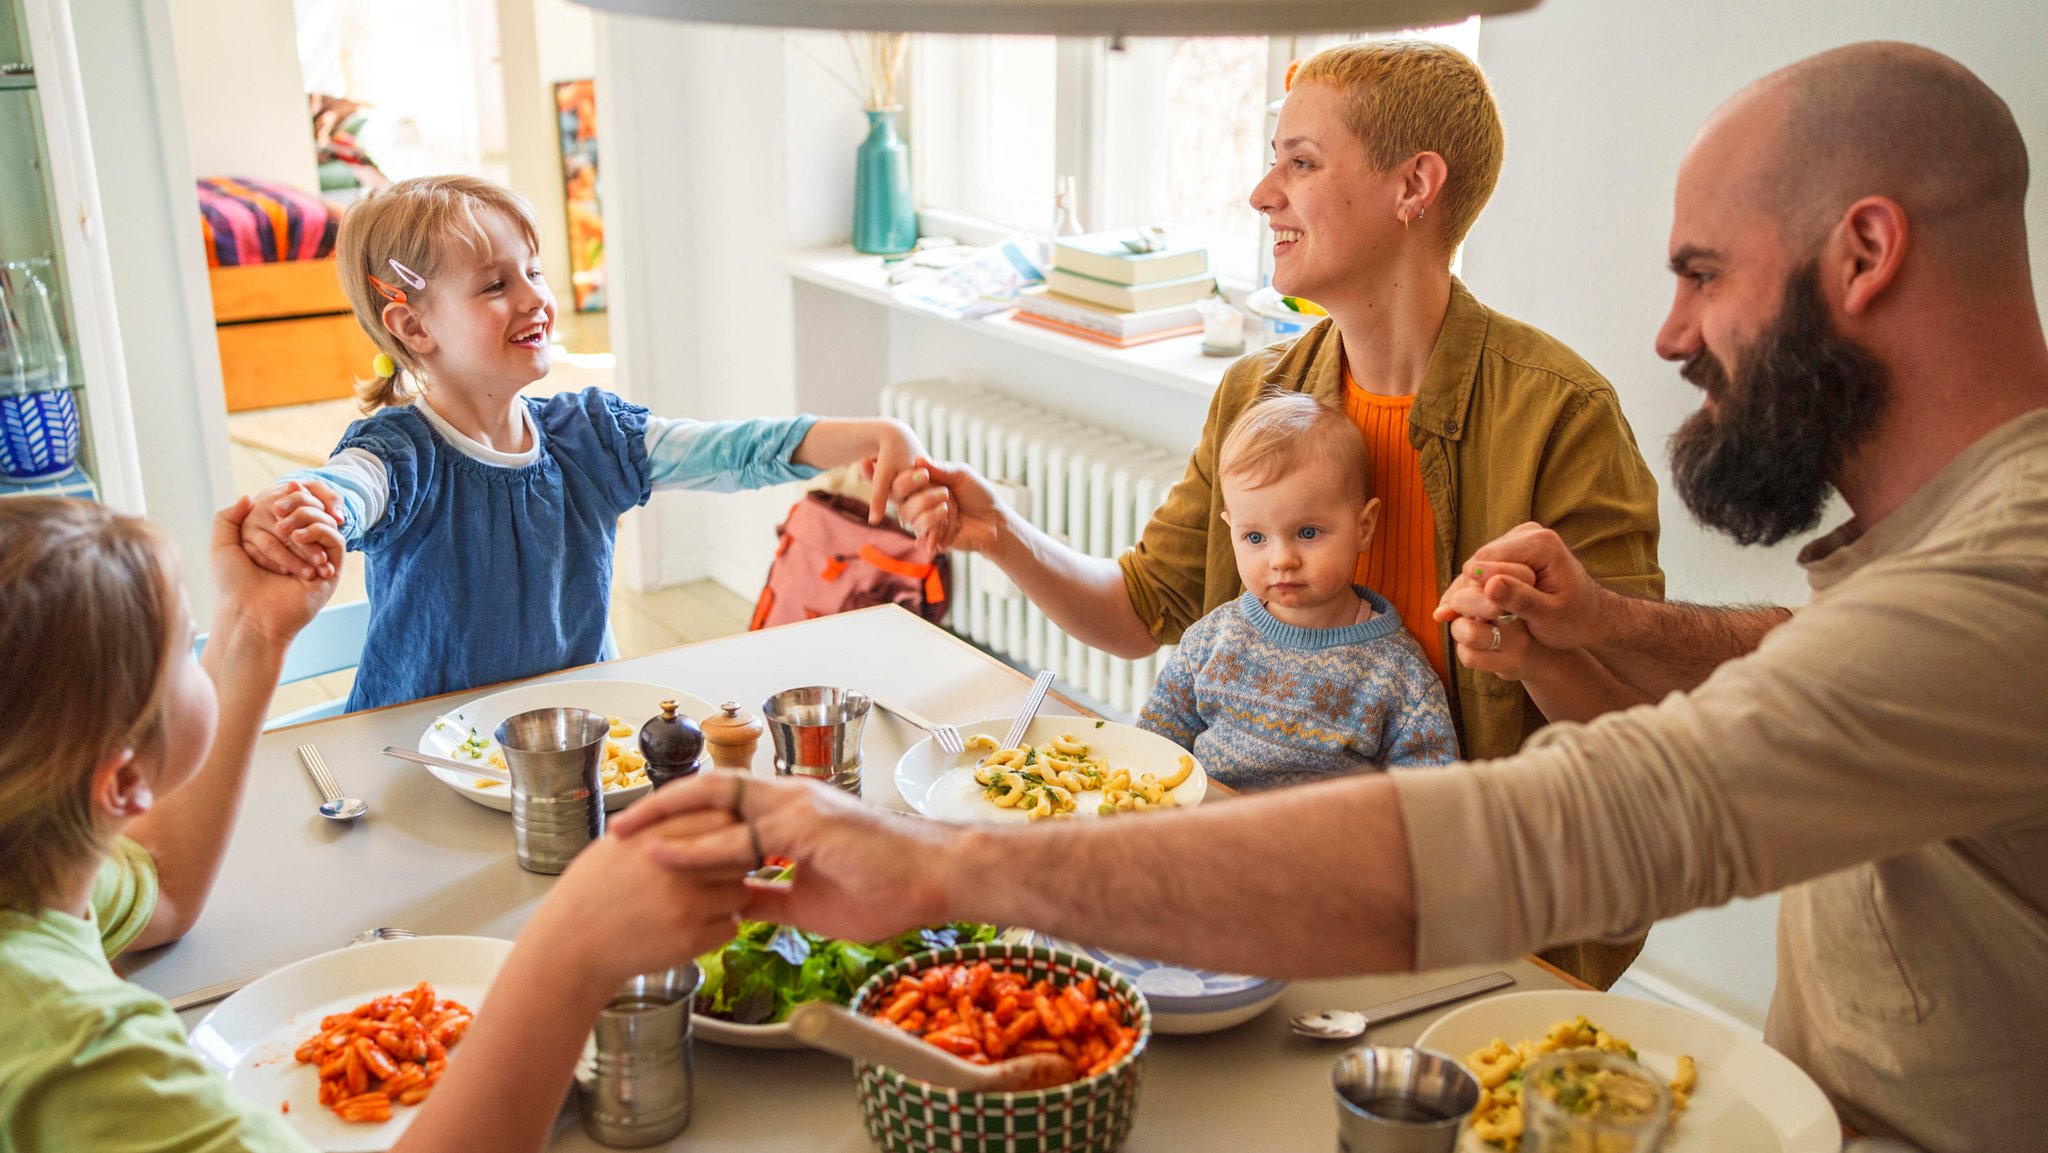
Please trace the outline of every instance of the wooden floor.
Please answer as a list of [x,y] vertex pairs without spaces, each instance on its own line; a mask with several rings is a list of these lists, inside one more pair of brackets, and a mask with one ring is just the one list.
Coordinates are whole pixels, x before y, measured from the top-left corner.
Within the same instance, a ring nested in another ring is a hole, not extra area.
[[[688,643],[745,632],[753,608],[747,600],[708,580],[642,594],[615,584],[612,599],[612,624],[623,657],[634,657]],[[230,448],[237,492],[254,492],[269,485],[278,477],[301,466],[297,461],[235,441]],[[280,687],[273,701],[270,715],[277,716],[349,694],[353,672],[344,672]],[[334,600],[337,604],[365,597],[361,565],[347,564]]]

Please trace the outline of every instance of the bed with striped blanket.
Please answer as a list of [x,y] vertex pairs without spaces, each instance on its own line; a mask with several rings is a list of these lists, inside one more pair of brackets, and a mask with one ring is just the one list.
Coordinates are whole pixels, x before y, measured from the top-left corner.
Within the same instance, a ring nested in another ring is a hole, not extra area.
[[233,411],[352,396],[355,379],[367,376],[375,349],[359,329],[338,281],[332,254],[343,210],[308,192],[273,183],[242,178],[214,177],[198,180],[198,194],[227,405]]
[[315,194],[264,181],[218,177],[198,180],[198,193],[210,267],[233,266],[281,261],[323,259],[332,253],[342,213]]

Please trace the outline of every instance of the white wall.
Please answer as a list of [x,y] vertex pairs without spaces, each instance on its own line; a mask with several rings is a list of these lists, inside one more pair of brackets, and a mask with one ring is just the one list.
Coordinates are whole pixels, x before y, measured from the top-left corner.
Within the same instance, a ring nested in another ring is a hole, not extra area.
[[[1820,50],[1864,39],[1907,39],[1951,54],[1978,73],[2012,105],[2038,170],[2048,163],[2048,76],[2040,67],[2048,14],[2038,0],[1930,4],[1920,0],[1727,0],[1714,4],[1632,2],[1628,0],[1547,0],[1533,12],[1484,22],[1480,57],[1493,82],[1506,123],[1508,147],[1504,178],[1466,248],[1464,276],[1480,298],[1565,339],[1612,380],[1664,491],[1662,557],[1673,597],[1714,602],[1742,599],[1801,603],[1807,589],[1792,559],[1797,544],[1746,550],[1701,530],[1669,489],[1664,442],[1697,403],[1696,391],[1651,351],[1674,284],[1664,265],[1676,166],[1695,129],[1726,97],[1767,72]],[[1634,972],[1662,981],[1758,1023],[1775,973],[1771,944],[1771,899],[1683,917],[1659,925]],[[2048,183],[2037,175],[2028,200],[2036,294],[2048,301]]]
[[212,512],[233,498],[223,396],[191,161],[186,150],[177,60],[166,0],[74,0],[71,8],[112,273],[147,515],[167,531],[183,558],[185,583],[198,621],[210,621],[214,595],[206,560]]
[[170,0],[167,7],[179,65],[178,78],[191,141],[191,166],[199,175],[250,177],[317,191],[313,140],[299,61],[293,5],[279,0]]
[[[568,308],[573,301],[568,280],[570,269],[558,122],[552,87],[555,82],[595,76],[595,32],[590,8],[563,0],[497,0],[497,16],[503,73],[507,163],[510,185],[531,201],[540,220],[543,265]],[[600,133],[600,172],[612,159],[604,150],[608,140]]]

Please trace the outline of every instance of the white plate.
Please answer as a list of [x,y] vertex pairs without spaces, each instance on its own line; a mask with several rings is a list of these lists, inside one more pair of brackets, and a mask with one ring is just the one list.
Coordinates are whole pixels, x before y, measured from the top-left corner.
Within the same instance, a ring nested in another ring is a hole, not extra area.
[[221,1002],[195,1026],[189,1038],[203,1060],[221,1071],[244,1097],[264,1109],[290,1103],[285,1117],[314,1147],[334,1153],[359,1153],[388,1150],[416,1116],[418,1107],[395,1105],[392,1120],[381,1123],[347,1123],[319,1104],[317,1068],[294,1060],[294,1049],[317,1031],[323,1015],[346,1012],[375,997],[406,991],[422,980],[432,982],[437,995],[477,1009],[513,945],[510,941],[480,937],[443,936],[381,941],[318,955],[285,967],[256,980]]
[[[1754,1153],[1838,1153],[1842,1144],[1838,1118],[1818,1086],[1787,1058],[1756,1039],[1702,1015],[1673,1006],[1619,995],[1575,990],[1554,990],[1493,996],[1447,1013],[1422,1034],[1417,1044],[1462,1060],[1498,1037],[1512,1043],[1543,1035],[1553,1023],[1582,1015],[1634,1047],[1642,1064],[1668,1081],[1681,1053],[1695,1058],[1699,1081],[1685,1113],[1675,1122],[1661,1147],[1662,1153],[1706,1153],[1725,1150]],[[1459,1153],[1500,1153],[1465,1130]]]
[[[1023,823],[1029,819],[1021,810],[999,808],[983,798],[983,787],[975,782],[972,773],[985,752],[971,751],[955,756],[943,752],[929,736],[906,752],[897,766],[896,783],[901,797],[917,812],[941,820],[959,823]],[[1166,738],[1128,725],[1070,716],[1039,715],[1030,725],[1023,743],[1049,746],[1062,733],[1073,735],[1107,758],[1113,768],[1129,768],[1134,778],[1148,771],[1163,779],[1177,771],[1178,758],[1186,751]],[[1207,776],[1198,761],[1187,779],[1169,793],[1180,807],[1199,803],[1206,792]],[[963,739],[985,734],[1000,742],[1014,721],[1014,716],[992,718],[958,726]],[[1092,790],[1076,795],[1076,815],[1094,819],[1101,792]]]
[[[498,749],[493,734],[503,719],[530,710],[555,707],[580,708],[619,718],[634,729],[635,735],[611,739],[637,752],[637,732],[646,721],[659,713],[662,700],[676,700],[679,713],[699,722],[718,710],[699,697],[660,685],[640,682],[608,680],[568,680],[523,686],[493,694],[466,703],[442,715],[422,733],[417,748],[421,752],[456,760],[486,761]],[[479,778],[429,766],[426,770],[460,795],[483,806],[508,813],[511,807],[509,787],[503,784],[482,785]],[[652,787],[646,784],[605,791],[606,811],[616,810],[647,793]],[[472,730],[485,742],[480,752],[472,754],[460,750]]]
[[692,1015],[692,1027],[695,1038],[729,1047],[763,1050],[800,1050],[810,1047],[795,1037],[787,1022],[757,1025],[743,1025],[718,1019],[702,1013]]

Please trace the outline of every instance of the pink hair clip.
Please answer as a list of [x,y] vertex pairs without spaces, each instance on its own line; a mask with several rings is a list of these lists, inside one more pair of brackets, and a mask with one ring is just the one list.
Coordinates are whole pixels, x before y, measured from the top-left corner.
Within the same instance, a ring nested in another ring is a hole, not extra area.
[[387,262],[390,267],[403,283],[415,290],[423,289],[426,284],[425,278],[394,258],[390,258]]

